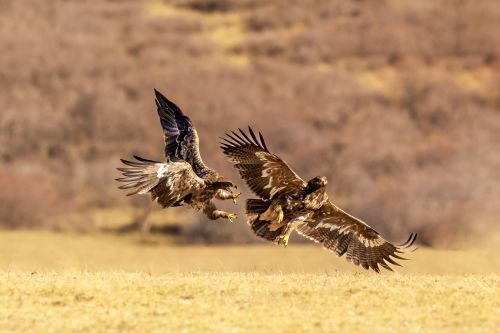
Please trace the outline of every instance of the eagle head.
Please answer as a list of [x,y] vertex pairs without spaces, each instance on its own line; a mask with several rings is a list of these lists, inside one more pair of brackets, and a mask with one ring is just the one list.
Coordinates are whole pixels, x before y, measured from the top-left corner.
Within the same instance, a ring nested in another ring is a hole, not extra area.
[[314,192],[319,189],[326,186],[328,182],[327,178],[324,176],[318,176],[308,181],[306,190],[309,194],[310,193]]
[[215,187],[218,189],[222,189],[230,191],[231,189],[232,188],[237,189],[237,186],[232,182],[226,179],[220,180],[219,180],[215,183]]

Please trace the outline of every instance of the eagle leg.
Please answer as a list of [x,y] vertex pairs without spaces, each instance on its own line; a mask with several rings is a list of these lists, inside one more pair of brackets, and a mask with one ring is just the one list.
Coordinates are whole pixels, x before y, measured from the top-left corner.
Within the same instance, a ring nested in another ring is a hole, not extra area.
[[233,222],[237,217],[238,216],[234,213],[225,213],[227,214],[226,218],[231,222]]
[[233,222],[237,217],[237,216],[235,213],[222,211],[218,210],[215,210],[213,213],[215,217],[214,219],[223,218],[229,219],[228,220],[229,222]]
[[284,223],[274,221],[268,224],[270,225],[268,226],[269,230],[274,232],[275,231],[279,229],[284,226]]
[[270,221],[274,224],[276,223],[277,220],[277,224],[282,224],[282,223],[284,219],[284,212],[280,204],[278,203],[272,203],[267,210],[260,214],[260,218],[263,220]]
[[278,237],[275,242],[276,242],[277,245],[282,245],[286,248],[288,244],[289,239],[289,235],[285,235],[283,234],[279,236]]
[[227,190],[222,189],[218,189],[215,194],[215,197],[220,200],[223,200],[232,199],[233,203],[235,204],[237,203],[236,200],[241,194],[242,193],[233,193]]
[[297,222],[290,222],[286,227],[284,232],[276,238],[275,243],[278,245],[282,245],[286,248],[288,244],[289,238],[292,232],[297,228],[298,224]]
[[236,193],[232,194],[232,200],[234,204],[237,204],[237,200],[236,200],[242,193],[240,192],[238,193]]
[[218,210],[217,209],[215,205],[210,201],[208,201],[205,205],[203,209],[204,214],[211,220],[215,220],[219,218],[225,218],[232,222],[237,218],[236,214],[231,212],[229,213],[224,211]]
[[271,231],[275,231],[282,227],[285,223],[283,222],[284,220],[284,213],[280,205],[278,205],[272,210],[271,211],[271,207],[265,212],[259,216],[262,219],[272,221],[269,225],[269,230]]

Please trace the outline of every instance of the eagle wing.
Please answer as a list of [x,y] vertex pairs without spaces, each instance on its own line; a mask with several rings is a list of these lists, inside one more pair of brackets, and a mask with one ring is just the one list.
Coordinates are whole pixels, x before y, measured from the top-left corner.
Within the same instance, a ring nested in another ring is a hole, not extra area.
[[201,190],[204,185],[204,181],[194,173],[191,165],[184,161],[178,159],[163,163],[134,156],[137,161],[120,160],[128,167],[118,168],[122,173],[123,177],[115,180],[126,183],[118,188],[123,189],[130,189],[131,191],[127,195],[150,193],[152,200],[156,200],[163,208],[181,204],[182,200],[192,194]]
[[416,239],[417,234],[411,234],[408,240],[404,244],[397,246],[390,243],[380,236],[379,233],[362,221],[346,213],[332,203],[329,202],[316,212],[311,221],[305,221],[300,223],[297,227],[296,231],[300,234],[319,243],[322,243],[324,247],[336,253],[339,257],[346,254],[346,259],[357,265],[361,265],[365,270],[370,268],[379,273],[379,265],[384,268],[392,271],[390,264],[402,266],[392,259],[407,260],[397,254],[404,253],[400,250],[410,247]]
[[224,153],[233,161],[241,176],[253,192],[260,197],[267,200],[285,195],[298,196],[303,192],[307,184],[289,167],[287,163],[268,150],[261,132],[258,140],[252,129],[249,126],[249,136],[239,128],[240,134],[234,132],[226,133],[226,138],[222,138],[221,147]]
[[198,176],[202,177],[207,168],[202,161],[199,149],[199,141],[197,132],[190,118],[183,113],[179,107],[155,89],[157,110],[160,120],[164,135],[165,143],[165,155],[167,159],[174,158],[182,159],[192,165],[193,169]]

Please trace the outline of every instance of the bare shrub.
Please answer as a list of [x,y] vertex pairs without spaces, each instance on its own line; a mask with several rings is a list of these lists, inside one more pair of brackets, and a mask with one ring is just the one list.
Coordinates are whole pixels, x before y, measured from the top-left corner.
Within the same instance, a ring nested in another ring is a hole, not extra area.
[[56,227],[53,223],[53,219],[56,215],[69,212],[75,209],[74,204],[70,201],[62,196],[48,181],[38,176],[28,175],[14,175],[0,168],[0,226],[4,228],[15,229],[25,228]]

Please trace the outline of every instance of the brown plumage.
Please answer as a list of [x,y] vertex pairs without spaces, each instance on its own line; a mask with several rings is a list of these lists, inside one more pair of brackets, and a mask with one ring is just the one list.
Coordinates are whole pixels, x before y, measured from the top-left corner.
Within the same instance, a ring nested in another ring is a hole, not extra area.
[[256,235],[278,244],[287,245],[289,235],[295,230],[300,234],[319,243],[339,256],[346,255],[346,259],[357,265],[379,272],[381,267],[392,270],[389,264],[399,265],[394,259],[404,260],[399,254],[414,243],[417,235],[412,233],[407,242],[399,246],[394,245],[384,239],[373,229],[362,221],[348,214],[331,203],[326,192],[327,178],[322,176],[314,178],[307,182],[303,180],[278,156],[269,151],[261,133],[257,136],[250,127],[248,134],[243,131],[227,133],[221,145],[224,154],[228,156],[252,191],[262,199],[248,199],[246,205],[247,221]]
[[166,162],[154,161],[135,156],[136,161],[121,160],[127,167],[117,168],[124,176],[115,180],[125,183],[118,188],[131,190],[127,195],[150,193],[152,200],[156,200],[163,208],[188,204],[192,207],[203,211],[209,219],[227,218],[231,221],[236,218],[235,214],[218,210],[211,200],[213,198],[224,200],[229,199],[235,201],[240,193],[233,193],[231,188],[237,188],[234,184],[204,164],[199,151],[199,141],[197,132],[192,122],[178,107],[159,92],[155,90],[157,111],[164,134]]

